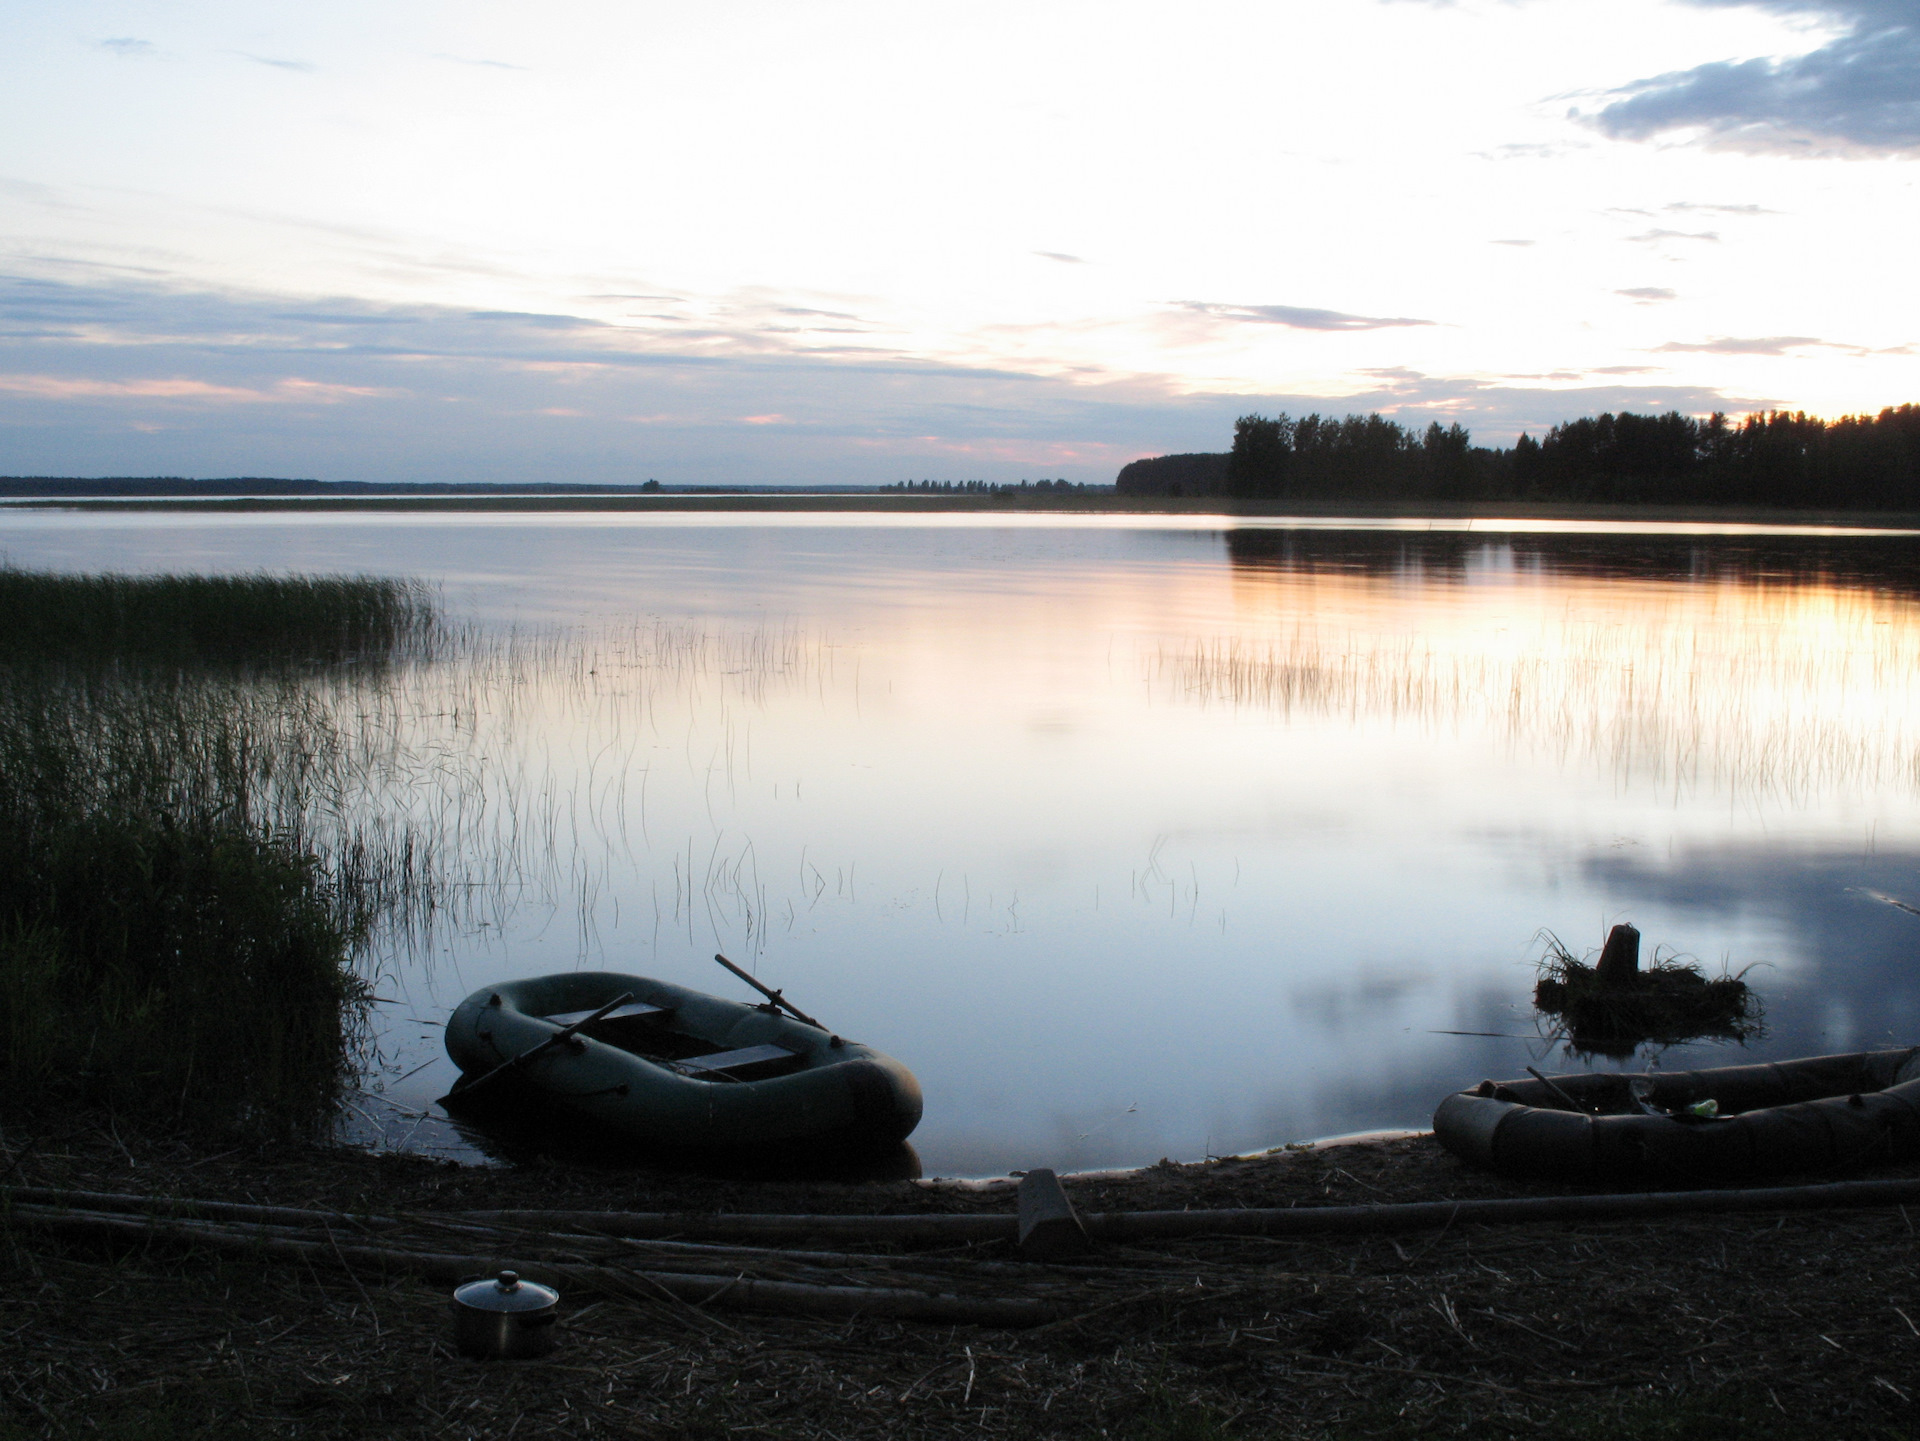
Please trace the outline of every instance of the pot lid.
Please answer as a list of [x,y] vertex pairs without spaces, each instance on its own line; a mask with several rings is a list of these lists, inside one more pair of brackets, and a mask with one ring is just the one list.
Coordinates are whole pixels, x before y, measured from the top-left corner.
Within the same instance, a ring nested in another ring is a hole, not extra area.
[[463,1284],[453,1292],[454,1303],[489,1312],[518,1312],[538,1310],[554,1306],[558,1300],[558,1292],[535,1282],[522,1281],[513,1270],[501,1270],[496,1278],[475,1281]]

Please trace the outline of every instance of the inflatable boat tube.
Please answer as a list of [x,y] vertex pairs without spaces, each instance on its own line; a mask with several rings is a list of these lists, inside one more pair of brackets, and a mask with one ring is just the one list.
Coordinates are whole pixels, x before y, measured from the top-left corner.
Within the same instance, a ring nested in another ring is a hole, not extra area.
[[444,1033],[448,1054],[470,1079],[529,1051],[626,992],[633,1000],[508,1075],[523,1096],[618,1139],[644,1146],[701,1151],[735,1151],[773,1147],[884,1147],[901,1142],[923,1114],[920,1086],[905,1065],[877,1051],[762,1007],[726,1000],[650,978],[585,970],[503,983],[474,992],[453,1013]]
[[[1433,1116],[1436,1136],[1450,1151],[1475,1164],[1524,1175],[1574,1182],[1682,1181],[1701,1184],[1920,1160],[1920,1047],[1637,1077],[1612,1072],[1483,1083],[1444,1099]],[[1708,1099],[1717,1104],[1717,1117],[1705,1120],[1687,1112]],[[1629,1084],[1637,1079],[1652,1083],[1636,1101]]]

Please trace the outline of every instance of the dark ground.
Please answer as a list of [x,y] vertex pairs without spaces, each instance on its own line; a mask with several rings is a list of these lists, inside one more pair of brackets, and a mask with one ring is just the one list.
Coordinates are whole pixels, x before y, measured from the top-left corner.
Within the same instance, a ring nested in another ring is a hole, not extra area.
[[[973,1245],[897,1261],[978,1272],[988,1290],[1033,1271],[1081,1288],[1073,1318],[1026,1332],[885,1321],[757,1317],[662,1300],[573,1301],[562,1350],[545,1361],[482,1364],[451,1353],[444,1288],[403,1277],[197,1250],[177,1241],[60,1241],[16,1223],[1,1230],[0,1437],[751,1437],[1504,1438],[1906,1437],[1920,1431],[1920,1238],[1903,1210],[1458,1228],[1399,1236],[1301,1241],[1237,1237],[1106,1248],[1071,1266],[1027,1267],[1006,1247]],[[914,1185],[754,1184],[544,1164],[494,1172],[314,1147],[211,1152],[84,1127],[33,1146],[11,1133],[11,1183],[385,1212],[509,1207],[823,1212],[1011,1211],[1012,1193]],[[1426,1137],[1149,1170],[1134,1177],[1069,1183],[1082,1211],[1334,1203],[1543,1193],[1467,1169]]]

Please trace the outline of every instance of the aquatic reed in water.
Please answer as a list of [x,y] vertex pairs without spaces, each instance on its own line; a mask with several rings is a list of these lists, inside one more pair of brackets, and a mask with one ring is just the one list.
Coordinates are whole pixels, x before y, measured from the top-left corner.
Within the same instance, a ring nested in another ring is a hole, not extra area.
[[439,626],[431,592],[421,582],[392,578],[261,574],[239,576],[54,574],[0,567],[0,664],[28,661],[257,665],[282,660],[333,661],[384,657],[433,637]]
[[[0,1117],[21,1118],[47,1101],[93,1104],[153,1120],[282,1132],[324,1128],[347,1084],[379,1073],[367,1012],[368,980],[397,949],[429,956],[436,926],[504,925],[513,911],[587,895],[625,850],[629,778],[643,786],[656,694],[697,684],[721,712],[711,773],[732,784],[734,729],[725,708],[782,681],[811,683],[832,658],[797,633],[764,629],[717,637],[700,628],[654,624],[592,632],[518,631],[494,637],[446,625],[422,586],[380,579],[61,576],[0,572],[0,832]],[[704,859],[706,910],[736,892],[760,925],[767,905],[749,879],[719,854]],[[551,735],[589,746],[595,759],[587,786],[564,782],[573,755],[552,753]],[[691,854],[672,908],[691,917],[698,888]],[[22,632],[65,625],[65,643],[23,640]],[[223,632],[221,604],[241,619]]]
[[1262,712],[1283,720],[1383,721],[1448,734],[1479,735],[1562,768],[1574,761],[1624,787],[1779,798],[1798,805],[1821,795],[1920,790],[1920,609],[1905,595],[1826,584],[1687,583],[1578,589],[1519,582],[1497,589],[1427,587],[1410,596],[1374,578],[1278,577],[1272,583],[1275,622],[1247,633],[1164,646],[1143,656],[1147,680],[1181,702]]
[[172,1124],[278,1133],[314,1131],[329,1119],[363,1022],[367,989],[353,968],[353,948],[407,880],[409,847],[362,843],[315,846],[314,820],[338,816],[337,783],[354,759],[323,693],[276,663],[384,658],[437,624],[421,588],[389,581],[74,577],[0,573],[0,819],[0,1108],[20,1118],[76,1103]]

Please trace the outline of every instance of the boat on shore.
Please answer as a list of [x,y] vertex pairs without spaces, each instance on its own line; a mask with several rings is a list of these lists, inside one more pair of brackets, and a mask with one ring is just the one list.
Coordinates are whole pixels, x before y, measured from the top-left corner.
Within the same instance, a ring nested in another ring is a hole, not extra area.
[[1443,1099],[1434,1116],[1435,1135],[1448,1150],[1467,1161],[1507,1172],[1565,1181],[1711,1184],[1787,1174],[1838,1171],[1871,1164],[1895,1164],[1920,1159],[1920,1047],[1711,1069],[1638,1075],[1594,1073],[1483,1083]]
[[651,978],[604,971],[580,971],[507,982],[477,990],[455,1009],[445,1031],[447,1051],[464,1075],[444,1102],[450,1110],[511,1090],[520,1106],[550,1110],[557,1120],[584,1124],[612,1139],[647,1147],[694,1152],[736,1152],[761,1148],[878,1149],[899,1144],[915,1128],[923,1112],[920,1088],[912,1073],[896,1059],[783,1012],[777,993],[763,1006],[731,1001]]

